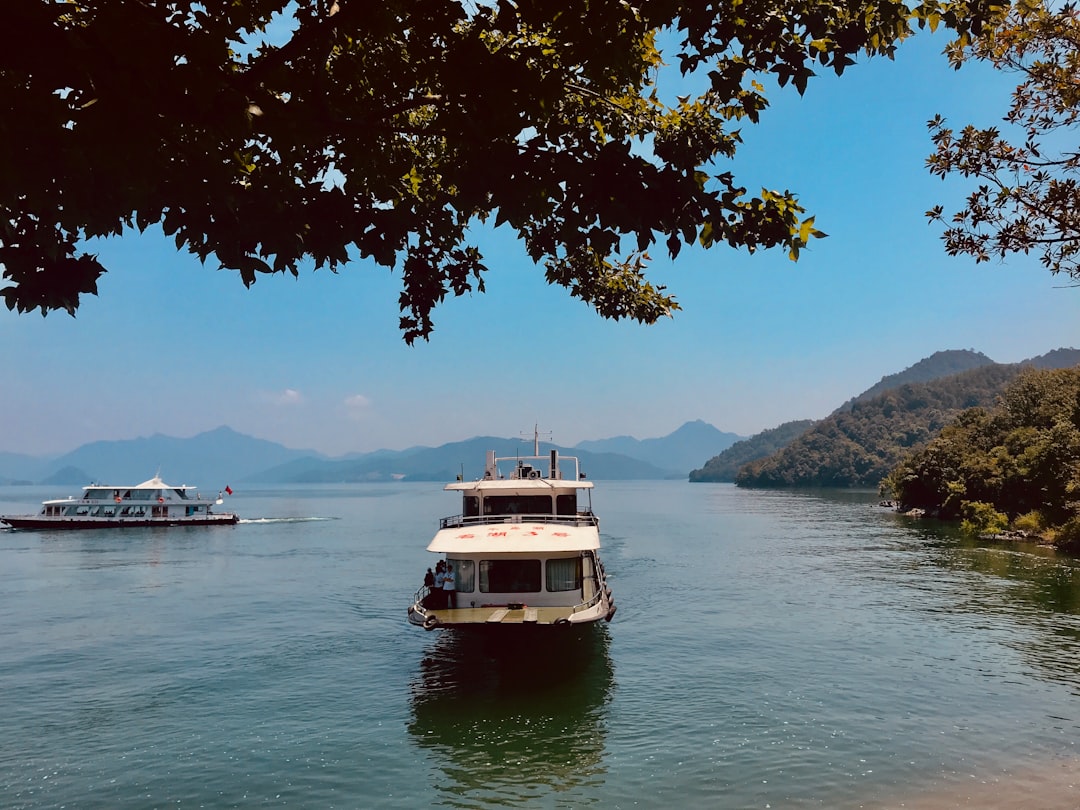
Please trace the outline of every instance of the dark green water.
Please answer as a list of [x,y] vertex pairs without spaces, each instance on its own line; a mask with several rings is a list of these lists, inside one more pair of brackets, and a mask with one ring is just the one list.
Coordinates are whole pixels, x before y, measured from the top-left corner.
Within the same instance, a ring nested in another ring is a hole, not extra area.
[[[228,504],[250,520],[234,527],[56,534],[0,531],[0,806],[7,808],[292,807],[632,807],[807,808],[1000,806],[1077,807],[1080,662],[1080,564],[1039,549],[966,542],[945,528],[911,522],[874,506],[871,494],[764,493],[679,482],[599,483],[594,500],[619,613],[611,624],[550,646],[426,632],[405,624],[406,606],[430,560],[424,549],[441,516],[456,512],[457,500],[434,484],[239,491]],[[56,490],[0,489],[0,512],[27,511]]]

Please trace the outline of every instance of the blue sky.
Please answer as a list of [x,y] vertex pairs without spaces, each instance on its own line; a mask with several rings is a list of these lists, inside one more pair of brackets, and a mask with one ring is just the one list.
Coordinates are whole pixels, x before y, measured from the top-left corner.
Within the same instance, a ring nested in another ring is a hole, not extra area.
[[607,321],[545,280],[513,239],[496,231],[479,241],[490,268],[487,293],[449,300],[438,310],[432,341],[406,347],[397,328],[399,279],[386,270],[359,261],[345,272],[262,278],[247,290],[235,274],[202,265],[158,234],[132,235],[94,247],[110,271],[73,319],[64,313],[17,315],[0,309],[0,450],[38,455],[63,453],[89,441],[164,434],[185,437],[226,424],[242,433],[331,454],[437,444],[483,434],[518,436],[537,423],[560,444],[624,434],[645,438],[666,435],[688,420],[701,419],[746,436],[793,419],[822,417],[852,396],[938,350],[972,348],[1000,362],[1015,362],[1063,346],[1080,346],[1080,290],[1042,270],[1034,256],[983,265],[947,256],[924,210],[961,199],[965,185],[931,178],[923,165],[931,146],[924,122],[939,111],[955,124],[995,125],[1008,105],[1009,79],[977,64],[954,73],[940,54],[943,38],[921,35],[902,46],[896,60],[870,60],[840,77],[821,76],[801,99],[792,89],[774,93],[760,125],[744,127],[744,143],[733,169],[746,187],[792,188],[828,235],[792,264],[781,251],[754,254],[722,248],[684,251],[674,264],[654,249],[653,277],[676,294],[684,310],[653,327]]

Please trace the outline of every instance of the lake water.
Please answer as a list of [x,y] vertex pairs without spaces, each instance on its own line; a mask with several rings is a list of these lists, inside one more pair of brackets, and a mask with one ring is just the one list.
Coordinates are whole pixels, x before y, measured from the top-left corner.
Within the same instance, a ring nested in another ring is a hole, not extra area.
[[[440,517],[458,512],[458,499],[435,483],[239,490],[227,503],[247,520],[233,527],[57,533],[0,531],[0,806],[7,808],[417,808],[669,808],[1080,807],[1080,563],[1038,548],[969,542],[944,526],[915,522],[876,507],[871,493],[746,492],[730,486],[661,482],[599,482],[592,502],[601,519],[602,553],[619,609],[613,622],[563,644],[506,646],[407,625],[406,608],[433,556],[423,551]],[[0,513],[35,511],[41,499],[70,493],[40,488],[2,488]]]

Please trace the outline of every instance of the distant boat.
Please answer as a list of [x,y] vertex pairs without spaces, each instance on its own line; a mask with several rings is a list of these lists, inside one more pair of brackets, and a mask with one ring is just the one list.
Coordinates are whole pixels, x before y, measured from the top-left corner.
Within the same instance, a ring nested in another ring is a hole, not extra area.
[[198,525],[222,525],[235,524],[240,520],[236,513],[214,513],[213,506],[222,503],[220,495],[215,501],[202,498],[195,487],[169,485],[156,476],[150,480],[135,486],[107,486],[95,484],[84,487],[82,498],[71,497],[44,501],[40,512],[35,515],[1,515],[0,521],[16,529],[79,529]]
[[[598,552],[600,547],[598,520],[591,508],[591,483],[579,470],[577,457],[560,457],[556,449],[541,457],[536,437],[533,456],[498,458],[489,450],[483,478],[470,482],[459,481],[445,485],[445,490],[462,492],[462,514],[443,519],[427,550],[441,555],[454,575],[454,588],[448,591],[424,585],[416,594],[408,612],[409,623],[429,629],[503,626],[509,632],[533,626],[553,627],[582,625],[612,618],[616,608]],[[499,464],[513,465],[507,476],[500,472]],[[589,496],[586,505],[578,502],[582,495]],[[573,469],[566,477],[563,466]]]

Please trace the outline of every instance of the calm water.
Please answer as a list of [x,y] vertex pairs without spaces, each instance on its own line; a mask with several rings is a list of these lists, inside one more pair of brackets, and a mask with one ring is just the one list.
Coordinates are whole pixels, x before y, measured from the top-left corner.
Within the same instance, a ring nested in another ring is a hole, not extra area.
[[[940,527],[918,524],[872,506],[871,494],[747,493],[725,485],[601,482],[593,497],[619,612],[611,624],[560,646],[507,648],[407,626],[406,605],[431,559],[424,550],[439,517],[459,511],[455,497],[434,484],[239,491],[227,503],[250,520],[233,527],[64,533],[0,532],[0,805],[6,808],[296,807],[801,808],[1003,806],[1073,807],[1080,804],[1080,563],[1038,549],[971,543]],[[0,513],[30,511],[55,489],[0,488]]]

